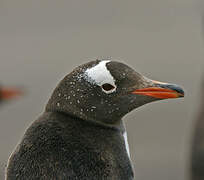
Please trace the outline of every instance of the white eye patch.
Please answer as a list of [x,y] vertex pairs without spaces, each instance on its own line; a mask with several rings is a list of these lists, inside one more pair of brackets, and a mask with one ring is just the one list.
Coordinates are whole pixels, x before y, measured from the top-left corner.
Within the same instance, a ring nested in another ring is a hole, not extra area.
[[111,61],[101,61],[100,63],[95,66],[86,70],[85,72],[85,76],[88,82],[92,83],[93,84],[97,84],[95,85],[101,86],[105,84],[109,84],[113,86],[115,87],[109,91],[107,91],[102,88],[103,91],[108,94],[114,92],[116,89],[115,80],[114,78],[109,71],[106,66],[107,63]]

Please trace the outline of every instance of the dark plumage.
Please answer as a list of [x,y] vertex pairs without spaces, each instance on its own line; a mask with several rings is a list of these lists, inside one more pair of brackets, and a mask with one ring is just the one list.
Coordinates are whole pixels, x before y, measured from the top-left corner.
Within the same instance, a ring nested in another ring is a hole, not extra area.
[[[194,131],[192,141],[192,147],[191,164],[191,180],[203,180],[204,178],[204,95],[202,94],[201,103],[198,117],[196,118]],[[201,94],[202,92],[203,94],[204,85],[204,81],[203,81]]]
[[125,136],[125,128],[121,118],[132,110],[144,104],[161,99],[169,98],[184,97],[183,90],[177,86],[171,85],[149,80],[122,63],[111,61],[102,61],[96,60],[78,67],[61,81],[54,91],[50,99],[42,116],[29,127],[20,143],[11,156],[8,163],[6,178],[8,180],[30,180],[34,179],[47,180],[123,180],[129,180],[133,179],[133,173],[128,150],[128,145]]

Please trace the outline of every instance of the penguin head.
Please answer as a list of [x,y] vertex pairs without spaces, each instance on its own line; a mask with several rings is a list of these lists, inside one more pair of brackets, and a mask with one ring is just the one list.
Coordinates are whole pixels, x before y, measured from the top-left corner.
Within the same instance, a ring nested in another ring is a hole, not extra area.
[[50,99],[46,108],[47,111],[52,111],[63,112],[82,119],[100,122],[101,123],[114,124],[130,111],[145,104],[158,100],[170,98],[184,97],[184,91],[178,86],[173,84],[163,83],[151,80],[143,76],[125,64],[116,61],[102,60],[95,60],[80,66],[75,69],[62,80],[54,91]]

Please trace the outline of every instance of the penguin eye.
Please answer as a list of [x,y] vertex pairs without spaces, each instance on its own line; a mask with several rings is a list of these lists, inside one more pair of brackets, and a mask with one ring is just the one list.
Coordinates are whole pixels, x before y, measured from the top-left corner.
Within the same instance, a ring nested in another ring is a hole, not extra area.
[[102,85],[103,90],[108,91],[110,91],[116,88],[112,85],[108,83],[106,83]]

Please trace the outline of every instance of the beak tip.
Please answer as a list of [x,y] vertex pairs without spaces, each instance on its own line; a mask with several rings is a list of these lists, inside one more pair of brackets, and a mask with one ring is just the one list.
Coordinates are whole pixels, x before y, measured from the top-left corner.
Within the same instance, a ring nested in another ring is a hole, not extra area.
[[175,84],[171,84],[163,83],[165,84],[162,83],[160,84],[156,84],[156,86],[162,88],[171,90],[175,92],[176,94],[177,92],[177,97],[180,98],[184,97],[185,96],[185,92],[184,92],[183,88]]
[[179,98],[183,98],[185,95],[185,93],[181,93],[183,94],[179,94]]

